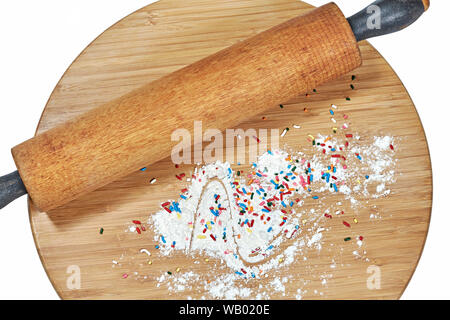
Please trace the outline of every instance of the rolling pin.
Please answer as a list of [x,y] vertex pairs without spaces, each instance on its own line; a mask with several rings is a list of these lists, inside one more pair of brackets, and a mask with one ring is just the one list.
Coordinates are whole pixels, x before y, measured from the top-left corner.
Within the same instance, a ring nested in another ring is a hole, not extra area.
[[360,66],[362,62],[358,42],[373,37],[399,31],[417,20],[429,7],[429,0],[378,0],[365,9],[347,19],[334,3],[330,3],[274,27],[161,78],[38,135],[12,148],[12,154],[18,171],[0,178],[0,209],[16,198],[28,193],[36,208],[42,211],[49,211],[170,155],[175,143],[170,139],[173,129],[184,128],[193,132],[194,121],[202,121],[205,128],[225,129],[234,127],[244,120],[309,91],[323,83],[337,78]]

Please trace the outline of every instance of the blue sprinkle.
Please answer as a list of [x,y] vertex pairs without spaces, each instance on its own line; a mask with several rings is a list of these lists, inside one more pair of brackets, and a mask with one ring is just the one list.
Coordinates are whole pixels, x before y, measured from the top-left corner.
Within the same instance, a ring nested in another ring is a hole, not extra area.
[[334,111],[330,109],[329,111],[331,115],[334,115]]
[[271,227],[269,227],[267,231],[268,232],[270,232],[274,229]]
[[172,205],[173,205],[173,209],[171,210],[175,210],[177,212],[181,213],[181,210],[180,210],[178,202],[173,202]]
[[247,206],[245,204],[241,203],[239,203],[239,206],[244,209],[247,209]]
[[187,197],[183,195],[180,195],[181,198],[185,200],[187,199]]
[[161,236],[161,239],[163,243],[166,243],[166,241],[164,237],[165,236]]
[[148,168],[144,167],[139,170],[141,171],[146,171],[147,169]]
[[320,197],[316,196],[311,197],[314,199],[318,199]]

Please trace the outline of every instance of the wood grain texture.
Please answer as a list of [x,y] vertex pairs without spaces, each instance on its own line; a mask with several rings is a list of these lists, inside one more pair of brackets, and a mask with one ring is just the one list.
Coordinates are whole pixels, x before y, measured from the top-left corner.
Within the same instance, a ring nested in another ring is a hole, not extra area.
[[[301,130],[291,130],[281,142],[287,148],[312,152],[305,138],[308,134],[330,131],[328,108],[333,103],[350,116],[351,127],[365,139],[384,134],[394,136],[400,140],[396,148],[398,179],[389,197],[373,199],[359,213],[359,222],[354,231],[365,236],[367,257],[370,262],[355,258],[350,252],[340,252],[338,245],[346,235],[337,220],[332,222],[330,231],[326,233],[321,254],[311,252],[307,262],[297,261],[285,272],[295,276],[286,287],[286,296],[275,292],[271,298],[292,298],[300,285],[305,291],[303,298],[350,299],[399,298],[415,269],[423,247],[429,224],[432,192],[431,169],[426,139],[414,106],[401,82],[386,62],[367,42],[360,45],[364,64],[354,72],[356,91],[349,88],[350,74],[317,88],[318,93],[291,99],[283,109],[275,107],[242,123],[239,128],[285,128],[297,123],[303,125]],[[137,88],[151,80],[155,80],[244,39],[310,10],[311,6],[296,0],[263,0],[235,1],[193,0],[189,1],[163,0],[137,11],[114,25],[87,47],[70,67],[56,87],[45,109],[37,131],[43,132],[92,108]],[[169,157],[152,165],[147,171],[134,173],[48,213],[40,212],[29,202],[30,220],[37,248],[44,266],[58,294],[65,299],[102,298],[121,299],[182,299],[187,297],[200,298],[205,292],[188,290],[182,294],[172,294],[165,286],[157,287],[154,280],[137,277],[121,278],[122,273],[133,271],[154,276],[178,266],[201,273],[209,268],[209,263],[196,264],[182,255],[156,261],[150,266],[139,252],[139,248],[150,248],[154,244],[151,229],[140,235],[123,232],[134,218],[146,221],[150,213],[157,211],[161,202],[178,196],[179,190],[187,184],[173,177],[176,173],[193,171],[193,165],[175,169]],[[366,271],[369,264],[380,266],[382,273],[381,290],[367,290],[366,283],[368,275]],[[81,290],[70,290],[67,286],[67,267],[78,265],[81,271]],[[329,270],[331,259],[338,259],[339,266],[326,286],[322,285],[320,275]],[[367,217],[375,208],[384,218],[374,221]],[[124,257],[121,268],[113,268],[111,260]],[[268,285],[262,279],[254,285]],[[103,235],[98,234],[101,227],[105,229]],[[148,184],[155,177],[158,183]],[[302,112],[306,106],[310,112]]]
[[[195,121],[203,121],[205,129],[218,129],[222,131],[235,126],[245,119],[265,111],[298,95],[306,93],[324,82],[335,79],[361,65],[359,48],[346,18],[335,4],[329,4],[290,20],[159,79],[37,136],[13,148],[12,152],[17,167],[29,194],[36,206],[44,211],[49,211],[83,195],[168,156],[177,142],[171,141],[171,134],[174,128],[185,128],[193,135]],[[163,109],[166,117],[160,113]]]

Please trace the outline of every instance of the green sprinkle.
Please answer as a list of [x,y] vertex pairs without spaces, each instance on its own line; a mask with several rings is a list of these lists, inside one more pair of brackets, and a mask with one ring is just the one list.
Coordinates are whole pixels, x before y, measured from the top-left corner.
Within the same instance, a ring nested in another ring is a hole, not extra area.
[[103,234],[104,230],[104,228],[100,228],[100,229],[99,233],[102,234]]
[[281,103],[280,106],[279,104],[280,108],[284,108],[284,107]]
[[344,241],[348,241],[351,240],[351,237],[348,237],[344,238]]
[[240,171],[237,171],[237,176],[240,176]]
[[356,79],[356,75],[352,75],[351,80],[352,78],[352,81]]
[[318,91],[316,89],[312,89],[314,90],[312,91],[316,93]]
[[170,275],[172,275],[172,272],[168,271],[166,272]]
[[350,85],[350,86],[353,91],[355,88],[353,84]]
[[346,100],[349,101],[352,99],[350,97],[346,97]]
[[297,167],[295,166],[290,170],[294,172],[295,171]]

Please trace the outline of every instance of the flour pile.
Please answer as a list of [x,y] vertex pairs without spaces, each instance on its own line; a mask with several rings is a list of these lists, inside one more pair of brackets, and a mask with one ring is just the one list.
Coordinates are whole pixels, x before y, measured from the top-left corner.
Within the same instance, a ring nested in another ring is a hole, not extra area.
[[[219,162],[196,168],[189,179],[190,185],[182,191],[179,199],[166,201],[159,212],[150,215],[148,224],[153,226],[158,247],[157,255],[168,257],[180,252],[195,259],[212,260],[209,275],[198,275],[190,271],[170,275],[162,274],[158,279],[158,286],[166,284],[171,291],[180,292],[200,285],[213,298],[270,298],[270,291],[283,293],[289,278],[276,276],[278,272],[299,260],[307,260],[304,249],[320,251],[323,232],[327,230],[325,220],[342,213],[330,207],[324,207],[323,199],[339,195],[340,201],[346,200],[354,207],[363,206],[368,199],[386,196],[391,192],[387,187],[395,181],[394,141],[391,136],[374,137],[372,142],[361,143],[359,137],[347,135],[345,139],[316,137],[311,142],[317,152],[310,158],[299,152],[291,154],[280,149],[264,152],[246,175],[233,171],[228,163]],[[269,278],[270,288],[252,285],[252,282],[262,278]],[[301,290],[295,293],[294,299],[301,297]],[[361,248],[362,237],[356,241]],[[305,202],[312,203],[314,207],[306,206]]]

